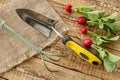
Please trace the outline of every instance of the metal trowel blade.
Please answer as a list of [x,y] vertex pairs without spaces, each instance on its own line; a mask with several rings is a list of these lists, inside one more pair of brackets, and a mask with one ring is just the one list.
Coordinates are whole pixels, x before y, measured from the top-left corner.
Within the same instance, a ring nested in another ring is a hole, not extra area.
[[40,14],[28,9],[16,9],[16,11],[20,18],[35,29],[39,31],[44,35],[47,37],[51,37],[50,36],[52,30],[51,27],[53,27],[57,22],[58,21],[49,18],[41,14]]
[[33,27],[37,30],[41,32],[44,36],[49,37],[50,37],[50,35],[52,31],[51,29],[46,28],[46,27],[36,23],[37,24],[33,24],[35,25],[31,27]]

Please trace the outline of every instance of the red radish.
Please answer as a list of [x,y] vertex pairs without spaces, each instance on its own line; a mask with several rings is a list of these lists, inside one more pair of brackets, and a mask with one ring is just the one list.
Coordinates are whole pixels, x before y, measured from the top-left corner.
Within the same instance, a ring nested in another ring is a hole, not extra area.
[[82,34],[86,34],[87,32],[87,27],[82,27],[80,30],[80,31]]
[[65,7],[66,12],[69,12],[70,14],[72,6],[71,4],[67,4]]
[[86,48],[90,48],[92,44],[92,40],[90,39],[85,39],[84,41],[83,39],[83,44]]
[[86,19],[83,15],[81,18],[80,16],[77,20],[77,23],[83,25],[85,25],[86,21]]

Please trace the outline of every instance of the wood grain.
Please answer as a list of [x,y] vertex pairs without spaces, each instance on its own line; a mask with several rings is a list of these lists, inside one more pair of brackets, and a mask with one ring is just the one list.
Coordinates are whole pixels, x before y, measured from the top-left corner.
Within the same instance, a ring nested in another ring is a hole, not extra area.
[[46,70],[43,66],[40,59],[34,58],[29,59],[31,60],[26,61],[21,65],[17,67],[3,75],[3,77],[4,77],[10,80],[103,80],[98,78],[97,78],[90,75],[88,75],[78,72],[73,71],[59,66],[49,63],[46,63],[50,66],[49,67],[54,69],[55,70],[59,70],[59,72],[53,72],[53,73]]
[[[23,64],[19,65],[13,69],[8,72],[4,73],[2,77],[6,79],[13,80],[120,80],[120,62],[118,62],[117,66],[115,71],[111,73],[106,72],[103,66],[104,65],[99,66],[95,66],[88,63],[84,61],[80,58],[72,51],[66,47],[62,44],[60,39],[50,46],[46,47],[44,50],[48,52],[54,53],[58,53],[67,54],[68,56],[64,58],[60,58],[62,59],[58,62],[52,62],[48,60],[47,64],[48,64],[50,68],[59,70],[59,72],[57,73],[51,73],[46,70],[42,64],[40,58],[39,60],[39,55],[34,57],[29,60],[25,61]],[[97,7],[97,9],[105,9],[106,12],[111,13],[116,10],[119,14],[119,2],[120,0],[111,0],[107,1],[103,0],[49,0],[49,2],[58,14],[62,17],[63,21],[67,24],[70,30],[69,30],[67,34],[73,36],[72,38],[76,40],[79,43],[81,43],[81,40],[75,38],[76,36],[79,37],[85,38],[89,35],[82,35],[78,33],[80,32],[73,29],[78,28],[82,27],[79,25],[71,19],[75,19],[80,15],[66,13],[64,9],[64,5],[68,3],[70,3],[74,5],[72,6],[77,6],[92,5],[96,5]],[[111,45],[105,45],[105,48],[110,51],[110,52],[119,56],[120,56],[119,45],[120,44],[119,39],[118,41],[114,43]],[[90,27],[89,29],[91,30]],[[117,8],[116,6],[117,4]],[[119,20],[119,17],[118,18]]]
[[[114,79],[118,80],[120,79],[120,75],[119,77],[120,71],[119,69],[120,65],[120,61],[117,65],[117,67],[115,71],[111,73],[106,72],[103,67],[104,66],[94,66],[89,64],[82,60],[77,56],[73,53],[75,52],[73,52],[64,46],[61,42],[61,40],[56,43],[56,44],[49,48],[48,49],[47,51],[54,51],[52,52],[59,50],[60,52],[58,53],[62,53],[70,55],[66,58],[62,58],[60,62],[56,63],[57,64],[61,65],[62,66],[64,65],[66,67],[80,71],[82,71],[84,73],[92,75],[106,80],[116,80]],[[71,30],[68,34],[75,36],[81,36],[78,31],[77,33],[74,29],[73,31],[73,28],[80,27],[81,27],[81,26],[77,24],[73,21],[72,22],[71,18],[75,19],[79,15],[69,14],[64,11],[64,6],[65,0],[64,1],[63,3],[62,0],[59,3],[58,0],[55,1],[55,0],[54,1],[56,2],[50,2],[53,7],[58,13],[60,15],[61,15],[62,18]],[[108,50],[112,53],[116,55],[120,56],[120,52],[118,50],[120,49],[118,49],[119,47],[116,47],[116,49],[114,49],[114,46],[112,47],[111,48],[109,44],[106,48]],[[64,18],[63,14],[64,15],[68,17],[69,18]],[[113,43],[114,45],[118,45],[119,46],[119,42],[117,44]],[[73,3],[71,1],[68,1],[68,3]],[[78,42],[81,43],[80,39]],[[87,1],[89,0],[84,0]]]

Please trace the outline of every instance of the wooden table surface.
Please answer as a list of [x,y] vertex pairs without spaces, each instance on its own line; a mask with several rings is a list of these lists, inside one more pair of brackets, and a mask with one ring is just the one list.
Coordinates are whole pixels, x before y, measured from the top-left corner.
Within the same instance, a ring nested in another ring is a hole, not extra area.
[[[88,63],[79,58],[77,55],[62,44],[60,38],[58,41],[51,46],[48,47],[44,50],[50,52],[55,52],[68,54],[68,57],[60,58],[62,59],[58,62],[55,62],[47,61],[48,66],[51,68],[55,70],[59,70],[59,72],[52,73],[46,70],[40,59],[38,55],[35,56],[25,61],[21,64],[16,66],[12,69],[11,70],[0,75],[0,80],[120,80],[120,62],[118,62],[117,66],[114,72],[110,73],[106,72],[104,69],[103,65],[99,66],[95,66]],[[70,14],[66,13],[64,9],[64,5],[70,3],[74,5],[72,6],[77,6],[92,5],[96,5],[97,9],[105,9],[106,12],[110,13],[114,11],[118,12],[120,14],[120,7],[119,0],[111,0],[107,1],[99,0],[48,0],[49,2],[56,11],[67,25],[70,29],[67,34],[74,36],[80,36],[79,31],[78,33],[75,29],[74,31],[73,28],[80,27],[82,27],[81,26],[74,22],[72,19],[74,19],[78,17],[78,15]],[[110,51],[110,52],[119,56],[120,56],[120,40],[117,41],[111,44],[105,45],[105,48]],[[76,39],[80,44],[81,41]],[[120,16],[117,18],[119,19]],[[9,1],[11,0],[7,0]]]

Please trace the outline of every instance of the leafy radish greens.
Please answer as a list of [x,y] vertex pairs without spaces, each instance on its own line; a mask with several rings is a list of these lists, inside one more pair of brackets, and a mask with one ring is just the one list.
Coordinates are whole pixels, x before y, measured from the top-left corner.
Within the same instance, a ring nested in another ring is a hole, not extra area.
[[87,6],[85,7],[81,7],[73,8],[73,10],[77,13],[81,14],[87,18],[88,19],[87,24],[89,26],[98,26],[99,28],[104,30],[108,32],[109,31],[112,33],[120,30],[120,21],[116,22],[115,23],[116,16],[117,18],[117,13],[116,12],[110,15],[108,14],[104,14],[106,13],[102,10],[97,11],[93,11],[95,7],[93,6]]
[[[104,66],[106,70],[106,71],[111,72],[115,69],[116,64],[120,59],[120,57],[112,54],[108,51],[106,49],[102,48],[102,45],[107,43],[111,43],[119,39],[119,35],[118,37],[117,32],[118,31],[120,30],[120,21],[116,21],[117,15],[117,13],[116,12],[110,15],[108,14],[104,14],[106,13],[102,10],[98,10],[96,11],[94,10],[95,6],[83,6],[85,7],[80,7],[72,8],[75,12],[83,15],[87,20],[87,26],[93,27],[97,27],[96,26],[100,29],[106,31],[107,35],[108,36],[101,35],[97,32],[89,32],[91,31],[87,32],[90,33],[93,37],[93,42],[92,46],[95,50],[96,48],[97,54],[98,52],[98,56],[103,62]],[[112,35],[115,34],[115,36]]]

